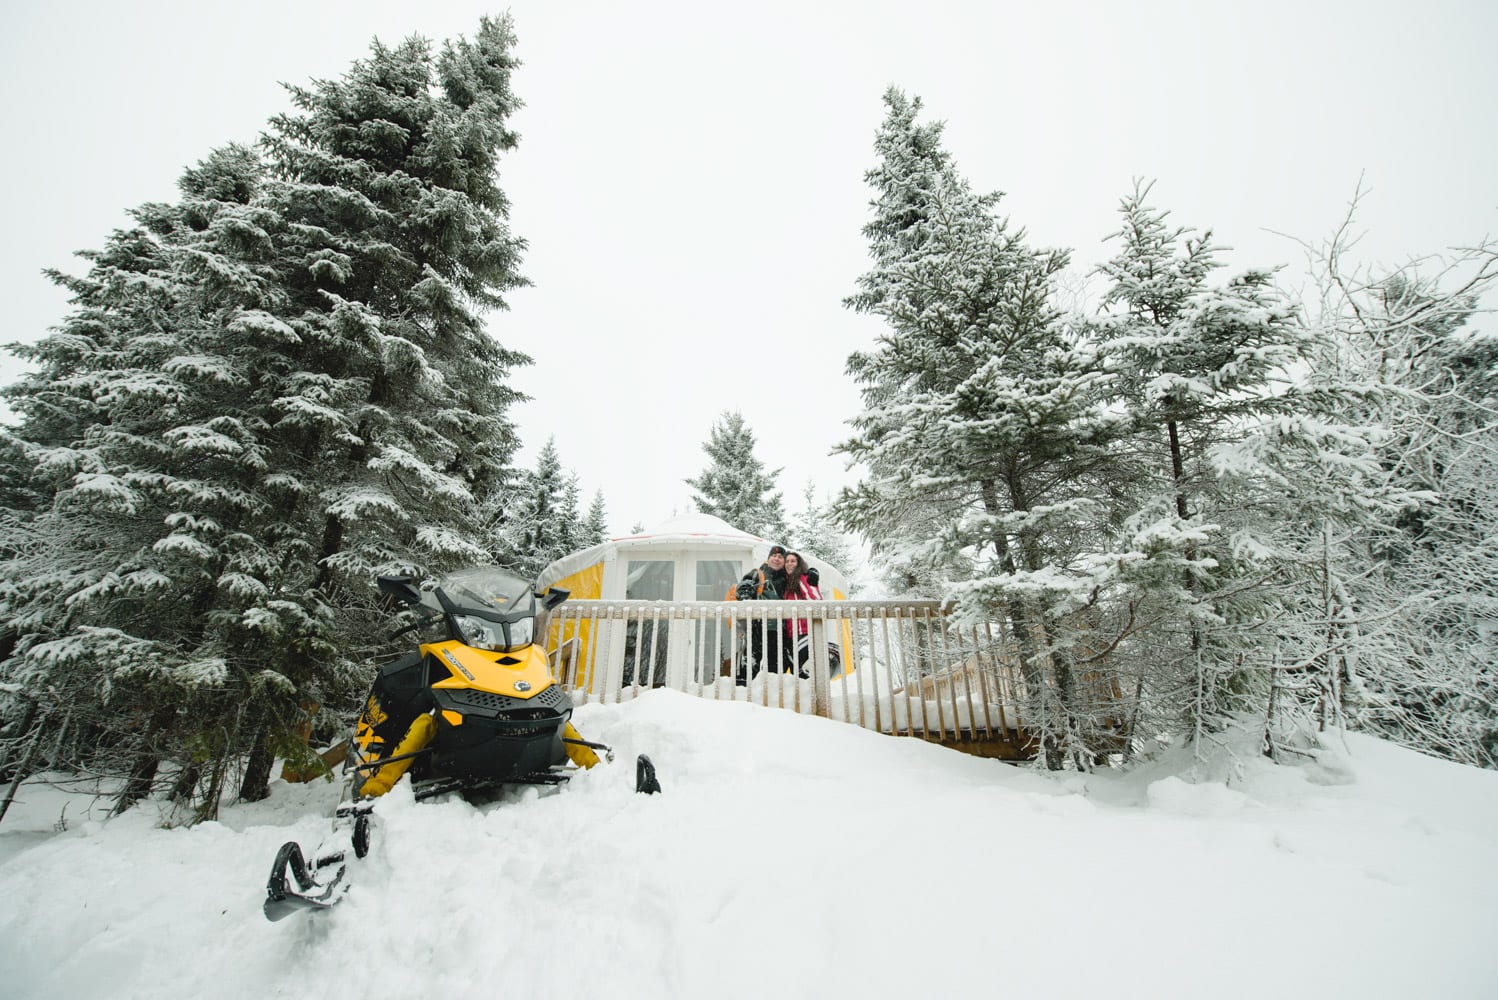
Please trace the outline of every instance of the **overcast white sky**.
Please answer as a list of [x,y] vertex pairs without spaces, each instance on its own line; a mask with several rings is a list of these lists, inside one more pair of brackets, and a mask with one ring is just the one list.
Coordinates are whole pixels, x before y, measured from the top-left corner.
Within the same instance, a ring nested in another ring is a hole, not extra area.
[[[685,478],[701,472],[708,429],[724,409],[743,410],[769,466],[783,466],[789,509],[809,479],[827,492],[851,478],[829,451],[860,404],[843,368],[848,353],[869,346],[879,327],[840,306],[865,264],[866,172],[887,84],[922,97],[974,187],[1007,191],[1004,207],[1040,244],[1073,247],[1079,272],[1106,258],[1118,200],[1136,176],[1157,179],[1154,199],[1180,223],[1216,229],[1233,267],[1300,262],[1299,249],[1272,230],[1316,240],[1333,229],[1363,175],[1363,253],[1389,262],[1498,234],[1498,144],[1491,101],[1498,92],[1498,3],[1165,3],[855,2],[727,4],[517,1],[521,146],[501,166],[515,231],[530,241],[524,269],[532,282],[490,326],[499,340],[536,358],[515,380],[534,399],[517,410],[528,465],[549,434],[589,495],[603,489],[615,532],[692,509]],[[180,170],[224,142],[253,140],[286,100],[277,82],[339,75],[375,35],[387,42],[470,32],[498,3],[268,0],[242,5],[14,0],[0,16],[0,220],[1,341],[34,340],[65,314],[65,298],[39,274],[42,267],[82,270],[71,252],[98,246],[132,204],[173,198]],[[6,356],[0,382],[20,371]]]

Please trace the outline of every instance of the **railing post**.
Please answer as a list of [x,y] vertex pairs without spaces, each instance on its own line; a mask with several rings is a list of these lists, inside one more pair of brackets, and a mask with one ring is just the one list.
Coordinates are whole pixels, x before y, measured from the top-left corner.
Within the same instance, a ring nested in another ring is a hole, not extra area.
[[813,711],[815,715],[826,718],[830,717],[830,669],[826,638],[826,618],[819,616],[811,619],[810,630],[811,657],[813,685]]

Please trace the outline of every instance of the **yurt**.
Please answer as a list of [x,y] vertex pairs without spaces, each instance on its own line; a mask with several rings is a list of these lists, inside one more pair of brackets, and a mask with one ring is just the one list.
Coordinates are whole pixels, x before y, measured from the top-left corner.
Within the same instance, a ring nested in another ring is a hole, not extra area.
[[[725,602],[744,573],[762,564],[775,541],[744,532],[711,515],[696,513],[674,517],[641,534],[617,538],[564,557],[544,568],[536,580],[541,591],[553,586],[569,591],[572,600],[683,602]],[[639,683],[629,672],[629,656],[639,629],[601,621],[582,625],[565,635],[551,637],[560,646],[573,639],[565,657],[574,663],[586,662],[586,669],[575,674],[578,684],[589,686],[594,674],[612,673],[616,682]],[[684,622],[672,622],[664,642],[651,635],[652,660],[662,661],[657,683],[669,677],[674,687],[687,664],[704,662],[704,653],[697,645],[728,642],[727,634],[713,636]],[[809,564],[819,569],[821,590],[827,599],[847,600],[847,581],[841,569],[828,564],[812,552],[802,551]],[[606,631],[595,637],[592,623]]]
[[[537,579],[541,589],[553,586],[568,590],[573,599],[696,601],[722,600],[744,574],[763,563],[774,541],[744,532],[711,515],[696,513],[674,517],[642,534],[614,539],[559,559],[544,569]],[[804,552],[810,564],[818,568],[823,592],[831,599],[847,599],[846,582],[842,572],[810,552]]]

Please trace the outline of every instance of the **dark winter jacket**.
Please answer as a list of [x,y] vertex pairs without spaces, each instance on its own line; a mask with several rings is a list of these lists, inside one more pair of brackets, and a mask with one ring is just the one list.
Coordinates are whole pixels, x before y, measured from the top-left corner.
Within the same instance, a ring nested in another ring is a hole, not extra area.
[[766,563],[744,575],[736,589],[736,600],[779,600],[783,598],[786,585],[786,574],[784,570],[773,570]]

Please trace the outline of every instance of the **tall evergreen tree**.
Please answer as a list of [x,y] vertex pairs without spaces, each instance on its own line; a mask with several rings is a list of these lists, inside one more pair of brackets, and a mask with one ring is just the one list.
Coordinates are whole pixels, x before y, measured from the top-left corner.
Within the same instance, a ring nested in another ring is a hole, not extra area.
[[1057,752],[1066,738],[1079,738],[1080,696],[1072,663],[1081,613],[1095,601],[1105,561],[1089,557],[1101,546],[1097,526],[1101,504],[1097,470],[1109,462],[1108,444],[1122,431],[1100,406],[1106,378],[1091,355],[1070,337],[1051,301],[1055,276],[1066,264],[1065,252],[1036,250],[996,212],[1000,194],[974,194],[941,144],[942,125],[917,123],[921,104],[892,89],[884,96],[888,114],[875,139],[879,162],[866,177],[875,194],[873,218],[864,229],[874,263],[847,304],[883,319],[888,327],[876,350],[852,355],[848,369],[860,385],[865,409],[852,422],[856,434],[839,448],[867,468],[869,477],[838,500],[840,520],[869,537],[881,555],[908,566],[927,564],[940,570],[968,616],[1007,620],[1019,641],[1034,703],[1029,714]]
[[231,146],[184,174],[180,203],[137,210],[137,226],[114,236],[83,279],[53,276],[73,293],[74,315],[31,353],[41,370],[8,391],[22,422],[7,451],[23,450],[43,493],[50,550],[21,552],[9,569],[0,615],[18,643],[3,670],[31,691],[61,677],[107,731],[113,713],[141,750],[125,800],[147,789],[163,752],[216,760],[204,803],[212,812],[229,756],[253,749],[241,794],[263,795],[270,759],[309,702],[335,702],[360,685],[376,572],[433,569],[482,556],[478,510],[505,470],[513,443],[506,373],[525,358],[498,345],[485,333],[480,310],[502,307],[522,244],[505,227],[507,204],[494,179],[496,157],[515,142],[505,122],[517,104],[510,90],[512,32],[505,19],[484,21],[474,39],[449,43],[435,62],[421,40],[374,51],[341,78],[291,90],[297,112],[276,118],[258,153]]
[[1288,374],[1306,358],[1313,338],[1298,321],[1295,309],[1272,286],[1268,272],[1250,271],[1218,287],[1208,283],[1221,266],[1210,234],[1167,225],[1168,214],[1147,204],[1151,186],[1139,182],[1120,206],[1121,228],[1109,238],[1120,243],[1118,254],[1098,270],[1111,281],[1103,302],[1110,310],[1096,328],[1122,406],[1134,422],[1137,462],[1131,485],[1134,525],[1148,525],[1153,573],[1136,573],[1140,599],[1151,603],[1156,619],[1148,634],[1149,656],[1164,687],[1190,693],[1181,709],[1196,722],[1228,711],[1227,693],[1243,688],[1244,645],[1264,645],[1264,637],[1253,633],[1273,598],[1267,585],[1275,575],[1255,553],[1269,553],[1273,521],[1262,517],[1268,498],[1255,492],[1269,480],[1255,476],[1252,465],[1226,473],[1217,460],[1272,415],[1292,412],[1301,402],[1288,388]]
[[113,236],[84,279],[53,276],[73,293],[76,310],[59,333],[38,343],[31,354],[41,369],[9,391],[23,420],[19,435],[52,502],[34,526],[48,543],[12,568],[6,606],[21,640],[10,664],[30,689],[68,690],[70,710],[84,724],[110,730],[119,711],[146,715],[121,806],[147,791],[158,767],[161,746],[185,737],[216,752],[244,738],[238,724],[225,731],[219,721],[244,718],[239,706],[222,704],[225,694],[244,704],[268,673],[244,654],[259,651],[233,628],[264,588],[245,567],[265,565],[268,546],[252,529],[264,503],[255,486],[268,465],[263,419],[245,399],[263,359],[225,321],[241,305],[262,306],[272,295],[260,255],[261,215],[251,204],[260,182],[260,168],[248,150],[233,147],[216,153],[183,176],[179,206],[147,205],[134,213],[139,226]]
[[519,105],[510,88],[513,36],[508,19],[484,20],[476,38],[447,44],[434,65],[428,44],[416,38],[390,49],[379,44],[343,78],[290,89],[297,112],[275,118],[264,145],[277,184],[271,194],[293,228],[293,251],[301,257],[287,319],[305,346],[307,368],[289,379],[304,391],[288,395],[282,407],[308,453],[330,460],[318,498],[324,524],[317,554],[322,588],[353,581],[358,588],[380,571],[483,558],[474,502],[500,480],[516,439],[505,410],[518,396],[505,382],[509,369],[529,359],[501,346],[485,332],[481,309],[504,307],[503,293],[524,283],[515,268],[523,243],[507,231],[508,202],[494,181],[498,157],[517,141],[506,122]]
[[787,530],[782,495],[774,486],[782,470],[768,471],[755,453],[756,438],[740,412],[724,412],[713,425],[709,439],[702,447],[712,461],[697,478],[684,480],[696,491],[694,501],[699,511],[718,517],[737,528],[766,538],[783,539]]

